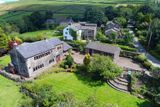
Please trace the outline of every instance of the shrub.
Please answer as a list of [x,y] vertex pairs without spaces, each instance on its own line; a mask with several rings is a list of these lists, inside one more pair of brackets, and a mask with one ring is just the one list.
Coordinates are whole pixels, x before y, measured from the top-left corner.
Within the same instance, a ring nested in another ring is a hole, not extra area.
[[119,47],[123,50],[134,52],[138,51],[137,50],[136,48],[129,47],[129,46],[117,45]]
[[151,69],[152,68],[152,64],[148,61],[144,61],[143,63],[144,67],[148,68],[146,69]]
[[78,35],[77,35],[76,31],[72,30],[74,29],[69,29],[70,34],[71,34],[74,39],[75,40],[76,40]]
[[138,62],[143,63],[146,61],[147,61],[147,59],[145,55],[144,54],[140,54],[142,55],[139,55],[135,57]]
[[110,57],[99,55],[94,55],[93,58],[90,63],[88,67],[88,72],[92,73],[93,75],[93,79],[95,76],[95,79],[113,79],[118,76],[122,73],[122,69],[114,63],[113,62]]
[[63,59],[65,60],[61,62],[60,67],[65,68],[66,69],[71,68],[74,63],[74,60],[70,54],[68,55],[67,55],[65,59]]
[[68,41],[67,43],[73,47],[73,49],[74,49],[80,52],[84,53],[86,44],[86,42],[82,42],[82,41],[77,40],[75,41]]

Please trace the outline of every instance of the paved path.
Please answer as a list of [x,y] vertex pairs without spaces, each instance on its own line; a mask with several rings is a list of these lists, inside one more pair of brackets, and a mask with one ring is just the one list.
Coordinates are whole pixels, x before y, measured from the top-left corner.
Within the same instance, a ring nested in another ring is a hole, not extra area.
[[138,50],[139,52],[145,54],[149,62],[151,62],[153,66],[158,67],[160,67],[160,61],[158,61],[155,57],[148,53],[147,52],[145,49],[138,40],[137,36],[136,38],[135,36],[134,39],[135,46]]

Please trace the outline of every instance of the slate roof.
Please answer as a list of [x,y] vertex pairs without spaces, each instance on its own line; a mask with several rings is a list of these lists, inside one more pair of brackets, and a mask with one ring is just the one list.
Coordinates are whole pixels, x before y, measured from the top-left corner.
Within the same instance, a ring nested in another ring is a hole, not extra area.
[[97,24],[88,23],[84,22],[80,22],[78,23],[74,23],[70,25],[71,28],[77,31],[80,30],[96,30],[97,28]]
[[120,52],[120,48],[119,47],[107,44],[101,43],[97,41],[93,42],[91,42],[87,44],[86,48],[89,49],[91,49],[104,52],[112,54],[115,54],[116,52]]
[[16,47],[16,49],[24,58],[28,58],[44,52],[54,48],[55,46],[59,44],[63,44],[64,46],[64,51],[66,51],[71,48],[73,48],[67,44],[66,43],[62,41],[57,38],[51,38],[53,39],[48,39],[44,40],[31,43],[24,43]]
[[107,22],[105,29],[108,30],[108,29],[112,29],[117,28],[115,29],[120,29],[120,26],[117,24],[111,21]]
[[65,42],[63,42],[63,47],[64,45],[63,49],[64,47],[64,52],[65,52],[73,47],[70,46],[70,45]]
[[115,32],[116,34],[118,31],[114,29],[109,29],[105,31],[105,35],[109,35]]

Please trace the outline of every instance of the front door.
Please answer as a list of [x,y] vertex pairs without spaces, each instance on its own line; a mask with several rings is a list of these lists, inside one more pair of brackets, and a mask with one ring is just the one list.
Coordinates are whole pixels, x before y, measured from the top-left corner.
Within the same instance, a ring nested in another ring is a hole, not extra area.
[[56,62],[58,63],[61,59],[60,55],[57,55],[56,58]]

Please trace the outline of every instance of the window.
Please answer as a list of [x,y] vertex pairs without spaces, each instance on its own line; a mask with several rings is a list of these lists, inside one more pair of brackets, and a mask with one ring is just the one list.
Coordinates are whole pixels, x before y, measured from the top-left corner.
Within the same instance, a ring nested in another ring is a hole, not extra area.
[[49,59],[49,64],[55,61],[53,60],[55,59],[51,59],[50,61]]
[[68,33],[69,32],[65,32],[66,36]]
[[36,60],[46,56],[50,54],[51,54],[52,50],[48,51],[39,55],[34,57],[34,60]]
[[41,64],[33,68],[33,71],[35,71],[44,67],[44,64]]
[[61,46],[57,47],[57,50],[60,50],[61,48]]

